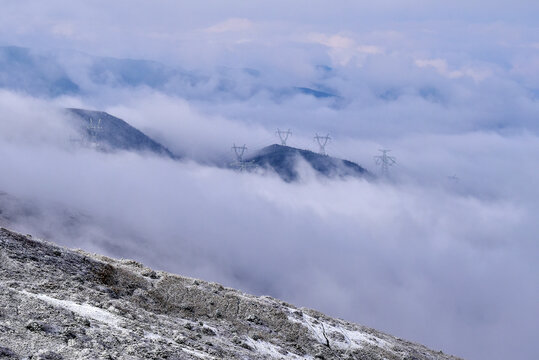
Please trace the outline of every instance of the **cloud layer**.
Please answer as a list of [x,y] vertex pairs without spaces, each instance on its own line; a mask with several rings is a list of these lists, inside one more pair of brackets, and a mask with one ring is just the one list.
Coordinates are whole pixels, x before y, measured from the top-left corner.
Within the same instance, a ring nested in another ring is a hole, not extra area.
[[[0,44],[30,47],[29,52],[3,51],[0,57],[0,155],[2,159],[0,186],[0,219],[6,224],[59,242],[117,256],[133,257],[157,268],[220,282],[259,294],[267,294],[358,322],[471,359],[533,358],[539,311],[538,227],[535,214],[539,211],[539,135],[539,43],[535,2],[490,2],[488,13],[481,2],[468,1],[443,5],[417,0],[415,8],[404,2],[380,2],[375,6],[345,2],[331,6],[321,2],[270,3],[256,6],[216,2],[211,6],[163,1],[159,6],[145,1],[83,4],[79,2],[52,1],[41,5],[34,2],[8,1],[0,17]],[[250,153],[277,141],[276,128],[293,129],[290,145],[317,150],[312,138],[316,132],[332,135],[327,151],[377,171],[372,157],[382,148],[390,148],[397,159],[389,181],[319,180],[305,164],[299,164],[302,182],[285,184],[276,175],[242,174],[210,165],[232,159],[231,144],[247,144]],[[62,107],[80,107],[104,110],[129,122],[187,159],[182,162],[129,153],[106,154],[74,147]],[[301,87],[332,95],[318,98]]]

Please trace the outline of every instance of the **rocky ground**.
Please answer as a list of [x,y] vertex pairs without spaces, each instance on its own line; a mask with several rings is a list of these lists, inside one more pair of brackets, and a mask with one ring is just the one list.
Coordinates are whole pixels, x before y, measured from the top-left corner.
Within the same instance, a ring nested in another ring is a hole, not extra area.
[[213,283],[152,270],[133,260],[116,260],[102,256],[67,249],[0,228],[0,359],[268,359],[404,359],[409,360],[458,359],[362,326],[328,317],[316,311],[300,308],[269,297],[256,297]]

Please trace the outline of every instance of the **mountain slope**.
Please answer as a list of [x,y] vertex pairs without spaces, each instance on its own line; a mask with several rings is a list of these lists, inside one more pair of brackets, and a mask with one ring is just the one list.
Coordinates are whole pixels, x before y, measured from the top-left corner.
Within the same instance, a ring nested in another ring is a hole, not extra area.
[[150,152],[172,158],[178,158],[165,147],[152,139],[139,130],[133,127],[123,120],[113,116],[105,112],[71,108],[67,109],[78,122],[78,128],[85,141],[90,141],[95,143],[107,150],[121,150],[145,152]]
[[276,172],[284,181],[294,181],[298,179],[299,175],[296,167],[298,160],[304,160],[315,170],[317,174],[328,177],[345,177],[349,176],[362,177],[371,177],[372,175],[365,169],[359,165],[353,162],[315,153],[311,151],[275,144],[264,148],[251,158],[246,159],[248,162],[263,168],[268,168]]
[[301,309],[267,296],[255,297],[220,285],[152,270],[133,260],[115,260],[102,256],[66,249],[0,228],[0,358],[63,359],[334,359],[384,359],[447,360],[455,358],[362,326],[331,318],[313,310]]

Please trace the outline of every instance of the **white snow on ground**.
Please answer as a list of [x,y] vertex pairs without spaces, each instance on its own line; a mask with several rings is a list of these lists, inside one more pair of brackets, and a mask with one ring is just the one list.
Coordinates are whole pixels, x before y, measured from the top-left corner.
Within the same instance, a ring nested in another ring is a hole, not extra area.
[[[185,347],[180,347],[181,351],[201,359],[205,359],[216,360],[216,358],[204,352],[195,349],[190,347],[189,348]],[[175,341],[167,337],[162,336],[158,334],[150,332],[144,332],[144,339],[147,339],[153,341],[162,341],[171,343],[175,343]]]
[[257,354],[268,355],[269,358],[274,359],[302,359],[309,360],[313,357],[305,357],[294,354],[289,352],[285,355],[281,353],[279,347],[271,343],[265,341],[257,340],[256,341],[250,338],[249,337],[247,341],[250,346],[254,348]]
[[[346,350],[360,349],[364,346],[368,344],[390,350],[391,348],[390,343],[371,334],[355,330],[349,330],[341,326],[337,323],[334,325],[316,319],[304,313],[301,320],[292,315],[288,316],[289,320],[294,322],[299,323],[308,328],[315,337],[320,343],[325,344],[327,335],[331,347]],[[332,333],[341,334],[344,338],[344,340],[339,340],[331,336]],[[323,335],[325,331],[326,336]]]
[[196,349],[181,348],[182,351],[193,356],[203,359],[218,359],[208,354],[201,351],[195,350]]
[[[36,294],[25,291],[20,291],[20,293],[33,298],[41,300],[53,306],[65,309],[73,312],[80,316],[92,319],[112,326],[121,330],[126,330],[119,326],[121,319],[108,311],[96,307],[88,304],[79,304],[72,301],[58,299],[42,294]],[[206,353],[194,349],[184,348],[180,349],[186,353],[201,359],[216,359],[216,358]],[[163,340],[173,342],[172,340],[150,332],[146,332],[144,335],[145,338],[151,340]]]
[[95,320],[109,325],[118,328],[120,323],[121,319],[108,311],[99,308],[88,304],[79,304],[72,301],[65,300],[61,300],[42,294],[34,294],[29,292],[21,291],[21,292],[28,296],[41,300],[53,306],[65,309],[73,312],[80,316]]
[[352,348],[354,348],[354,344],[370,344],[381,348],[385,348],[387,350],[391,350],[391,344],[387,341],[370,334],[358,331],[351,331],[346,329],[340,328],[344,336],[352,342]]
[[158,334],[150,332],[144,332],[144,337],[145,339],[154,340],[165,340],[169,342],[172,342],[172,340],[168,338],[166,338]]

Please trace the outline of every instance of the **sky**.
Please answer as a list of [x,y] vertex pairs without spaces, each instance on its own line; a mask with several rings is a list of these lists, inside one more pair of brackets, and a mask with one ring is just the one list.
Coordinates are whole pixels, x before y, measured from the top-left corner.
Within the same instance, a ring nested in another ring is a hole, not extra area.
[[[538,242],[539,176],[539,3],[531,1],[456,1],[445,4],[426,0],[361,2],[353,1],[91,1],[3,1],[0,16],[0,154],[3,170],[0,176],[0,220],[7,226],[66,245],[115,256],[135,258],[155,268],[223,283],[257,295],[269,295],[372,327],[468,359],[534,359],[539,331],[539,246]],[[277,141],[276,128],[292,130],[289,145],[316,151],[313,135],[330,133],[329,154],[357,162],[375,174],[379,171],[373,159],[380,148],[389,148],[397,161],[386,180],[318,178],[305,162],[297,164],[302,180],[287,184],[273,174],[239,173],[215,165],[232,160],[231,144],[247,144],[249,155]],[[70,141],[75,135],[64,107],[79,107],[106,111],[130,123],[184,158],[181,162],[133,152],[103,153],[76,147]],[[331,94],[320,98],[300,92],[303,87]]]

